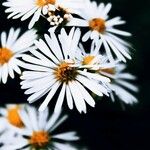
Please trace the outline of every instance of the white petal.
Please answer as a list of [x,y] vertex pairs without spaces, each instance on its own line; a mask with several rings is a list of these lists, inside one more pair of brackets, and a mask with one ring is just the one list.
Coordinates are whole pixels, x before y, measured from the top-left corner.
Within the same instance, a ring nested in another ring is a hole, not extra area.
[[116,36],[110,33],[107,33],[107,35],[108,35],[113,39],[126,46],[131,47],[131,45],[127,42]]
[[111,2],[110,4],[109,2],[104,9],[101,15],[103,16],[107,16],[107,15],[109,12],[112,6]]
[[93,81],[86,78],[82,76],[78,76],[77,80],[83,84],[83,85],[94,93],[100,96],[103,96],[101,89],[102,88],[99,88],[97,83],[93,82]]
[[14,59],[13,57],[10,61],[11,66],[16,73],[21,74],[21,70],[20,69],[17,65],[15,57]]
[[34,14],[37,9],[37,7],[36,7],[32,9],[25,14],[21,19],[21,21],[23,21],[29,18],[30,16]]
[[101,35],[101,38],[103,42],[106,53],[111,63],[114,63],[114,59],[112,55],[111,51],[106,41],[104,36]]
[[69,87],[68,85],[66,88],[66,95],[68,107],[71,109],[73,109],[73,101]]
[[55,124],[59,117],[62,111],[60,109],[60,111],[56,113],[54,112],[47,123],[45,127],[45,130],[50,130],[53,125]]
[[119,86],[115,85],[113,85],[113,87],[117,96],[123,101],[128,104],[132,104],[137,102],[137,99],[131,94]]
[[35,108],[33,107],[28,106],[27,108],[26,106],[27,112],[28,110],[28,114],[32,127],[32,128],[34,131],[38,131],[39,130],[37,118],[37,113]]
[[79,90],[77,85],[75,81],[73,82],[69,82],[69,87],[73,98],[77,109],[81,114],[83,110],[84,113],[86,113],[86,105],[82,95],[81,96],[81,92]]
[[30,30],[39,19],[41,14],[41,8],[39,8],[34,14],[34,15],[31,20],[28,27]]
[[9,61],[8,64],[8,70],[9,74],[12,79],[14,78],[14,72],[11,65],[11,61]]
[[14,28],[11,28],[9,32],[8,38],[7,39],[7,43],[6,44],[8,48],[10,47],[13,41],[12,40],[14,33]]
[[39,111],[43,111],[47,106],[50,101],[56,92],[58,88],[60,85],[59,81],[58,83],[57,81],[53,86],[51,90],[44,101],[39,108]]
[[21,35],[13,45],[12,47],[13,51],[18,53],[18,52],[22,53],[21,52],[26,50],[27,52],[29,48],[29,47],[33,45],[33,43],[37,36],[36,34],[36,30],[30,30],[26,31],[23,35],[22,33],[22,37]]
[[95,107],[95,102],[93,98],[91,96],[79,82],[76,82],[77,86],[78,86],[80,91],[81,91],[82,95],[83,96],[85,100],[90,106]]
[[32,129],[32,125],[28,115],[26,111],[23,109],[19,112],[22,122],[24,123],[24,124],[28,129]]
[[64,100],[66,87],[66,84],[64,83],[61,90],[57,100],[57,103],[56,103],[54,111],[55,113],[59,112],[62,106]]
[[63,58],[63,57],[59,44],[55,34],[53,33],[55,32],[51,32],[51,34],[50,32],[51,38],[46,34],[45,33],[45,38],[47,43],[53,52],[56,57],[60,60],[64,59]]
[[67,26],[73,26],[84,27],[88,27],[89,25],[88,21],[81,19],[76,18],[72,18],[67,24]]
[[118,76],[119,79],[126,79],[131,80],[135,80],[137,78],[135,76],[130,74],[131,73],[120,73]]
[[23,89],[34,87],[40,86],[42,83],[44,88],[44,84],[49,83],[51,84],[49,85],[51,85],[56,82],[56,81],[52,75],[50,73],[50,76],[39,78],[38,80],[34,80],[30,79],[32,80],[29,79],[29,81],[25,81],[27,80],[21,82],[22,86],[22,90]]
[[116,80],[116,82],[125,87],[135,92],[138,92],[138,88],[135,86],[131,84],[126,81],[120,80]]
[[99,74],[93,73],[82,71],[78,71],[81,75],[85,75],[84,76],[98,81],[99,82],[106,82],[104,83],[110,82],[110,79]]
[[2,67],[2,82],[5,84],[7,82],[8,74],[8,65],[5,63]]
[[76,132],[65,132],[67,133],[56,134],[58,135],[53,135],[53,138],[62,139],[60,140],[74,141],[79,140],[79,138],[80,137],[76,136]]
[[77,149],[68,144],[65,143],[63,144],[56,142],[53,143],[53,144],[55,148],[55,149],[62,150],[77,150]]
[[48,93],[49,89],[45,89],[41,90],[33,94],[27,99],[29,103],[32,103],[38,100],[47,93]]
[[126,62],[126,60],[119,51],[109,39],[109,37],[107,37],[105,38],[112,49],[116,55],[118,59],[124,61],[122,62]]
[[124,36],[131,36],[131,33],[119,30],[117,29],[111,28],[106,30],[108,31],[112,33],[113,33]]
[[56,65],[46,57],[42,54],[36,50],[31,50],[33,51],[30,51],[33,55],[42,60],[46,62],[49,62],[50,66],[55,67]]
[[7,116],[7,109],[1,108],[0,109],[0,114],[3,116]]
[[53,55],[48,47],[45,42],[41,39],[39,41],[35,41],[35,44],[40,50],[42,52],[51,59],[54,61],[52,62],[59,63],[58,59]]
[[49,61],[47,62],[48,61],[43,61],[29,55],[23,54],[25,55],[22,55],[23,60],[24,60],[30,63],[42,66],[49,67],[50,65]]
[[27,79],[28,80],[32,79],[30,80],[34,79],[38,79],[50,76],[51,75],[53,74],[49,72],[45,72],[33,71],[24,71],[21,77],[19,77],[23,80]]
[[49,113],[48,110],[49,112],[48,107],[47,109],[43,110],[45,111],[39,112],[38,122],[39,128],[40,130],[44,130],[45,126],[46,126]]
[[107,28],[115,25],[120,25],[125,23],[125,21],[120,20],[120,17],[114,17],[116,18],[112,18],[111,20],[106,21],[106,26]]
[[1,43],[2,47],[6,47],[6,35],[7,37],[6,32],[2,32],[1,35]]
[[37,65],[34,65],[25,63],[24,66],[25,69],[36,71],[40,71],[51,72],[51,69],[49,68]]
[[69,117],[66,115],[64,116],[55,123],[49,130],[52,132],[61,124]]

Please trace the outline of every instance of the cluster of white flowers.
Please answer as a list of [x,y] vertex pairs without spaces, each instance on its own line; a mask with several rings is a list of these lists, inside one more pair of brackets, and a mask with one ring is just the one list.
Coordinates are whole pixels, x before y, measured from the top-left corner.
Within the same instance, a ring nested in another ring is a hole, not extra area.
[[[21,129],[16,129],[17,134],[12,133],[12,138],[11,143],[4,144],[5,149],[17,149],[25,146],[24,149],[28,149],[28,146],[34,147],[47,146],[49,150],[56,149],[66,149],[71,150],[71,147],[55,142],[49,143],[54,138],[66,140],[75,140],[79,137],[74,136],[74,132],[55,135],[50,134],[64,119],[64,118],[56,123],[61,111],[64,100],[66,100],[69,109],[73,109],[74,104],[80,113],[87,113],[86,103],[93,107],[95,106],[95,101],[93,97],[93,93],[98,96],[109,96],[114,101],[117,97],[125,103],[130,104],[136,103],[137,99],[129,92],[137,92],[138,88],[130,83],[130,81],[135,80],[135,76],[125,72],[127,59],[131,59],[130,53],[131,45],[119,37],[122,36],[127,37],[132,35],[130,33],[116,29],[115,26],[125,24],[125,21],[121,20],[121,17],[109,18],[108,14],[112,6],[110,3],[106,5],[103,3],[98,4],[94,1],[86,0],[27,0],[23,1],[17,0],[8,0],[2,4],[7,8],[4,12],[9,13],[8,18],[16,19],[21,18],[21,22],[32,17],[28,27],[30,29],[19,37],[20,29],[11,28],[7,36],[6,32],[1,32],[0,61],[0,84],[7,82],[8,75],[9,76],[14,79],[14,71],[21,75],[21,89],[26,89],[25,94],[30,95],[27,100],[30,104],[44,97],[43,101],[39,108],[39,116],[34,108],[28,106],[18,114],[13,113],[19,110],[23,107],[17,106],[12,109],[1,109],[1,114],[4,116],[2,120],[8,120],[11,125],[11,115],[14,115],[13,118],[16,124]],[[49,22],[48,33],[44,34],[43,39],[38,39],[37,31],[34,28],[39,21],[40,23],[42,17]],[[56,104],[54,110],[55,113],[49,121],[47,106],[53,99],[54,95],[57,96]],[[18,140],[20,141],[17,145],[13,143]],[[24,69],[23,73],[19,67],[25,68]],[[6,133],[4,137],[8,136],[7,131]],[[81,31],[84,28],[86,32]],[[88,49],[84,47],[89,47]]]
[[2,145],[1,150],[36,150],[34,149],[51,150],[55,149],[58,150],[78,150],[71,144],[69,144],[69,142],[79,140],[79,138],[74,131],[71,131],[63,133],[53,133],[56,128],[65,121],[68,117],[67,115],[63,116],[60,119],[61,111],[57,112],[59,113],[53,113],[50,117],[48,108],[46,109],[42,112],[37,111],[35,107],[32,107],[27,105],[21,104],[23,105],[7,105],[6,108],[0,108],[0,112],[1,116],[0,121],[2,128],[1,126],[0,134],[2,134],[2,136],[0,136],[0,142]]

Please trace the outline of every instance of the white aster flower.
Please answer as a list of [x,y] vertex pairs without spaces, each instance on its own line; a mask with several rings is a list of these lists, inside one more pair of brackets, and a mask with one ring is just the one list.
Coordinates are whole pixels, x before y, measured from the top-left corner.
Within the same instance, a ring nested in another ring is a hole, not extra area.
[[61,34],[59,35],[58,42],[56,35],[51,31],[50,36],[46,35],[45,36],[46,43],[41,39],[34,44],[38,47],[39,51],[35,50],[31,52],[33,56],[25,55],[23,57],[24,61],[30,62],[26,64],[26,69],[28,69],[31,71],[24,71],[21,79],[25,80],[21,82],[22,89],[29,89],[24,93],[32,95],[27,99],[31,103],[39,99],[43,96],[48,93],[44,101],[41,105],[39,109],[41,111],[45,109],[53,97],[56,92],[58,92],[58,88],[60,90],[58,98],[56,104],[55,109],[56,113],[62,106],[65,97],[66,97],[67,103],[70,109],[73,109],[73,101],[76,107],[81,114],[82,111],[86,113],[86,103],[93,107],[95,106],[95,101],[88,92],[87,89],[100,96],[104,94],[108,95],[107,92],[107,88],[103,87],[101,83],[108,83],[109,79],[100,75],[93,73],[88,72],[83,69],[84,66],[76,63],[75,56],[81,34],[80,29],[76,29],[75,32],[73,27],[68,36],[64,29],[61,30]]
[[77,150],[76,148],[69,144],[69,142],[78,140],[80,138],[75,134],[77,133],[73,131],[62,133],[57,133],[59,134],[54,133],[55,129],[67,119],[67,115],[64,116],[60,118],[61,112],[60,110],[58,113],[53,113],[50,118],[49,115],[48,109],[42,112],[37,111],[35,107],[26,106],[24,110],[23,108],[19,113],[22,121],[25,126],[25,128],[20,128],[16,129],[16,131],[19,136],[15,138],[11,138],[11,142],[8,137],[9,142],[4,142],[4,144],[3,149],[8,150],[14,150],[18,149],[25,150],[40,150],[38,149],[47,150]]
[[101,43],[99,42],[95,43],[94,40],[91,45],[90,51],[88,52],[86,52],[86,51],[82,44],[80,42],[79,47],[79,49],[77,49],[76,58],[79,62],[80,63],[85,67],[88,69],[93,70],[95,70],[95,73],[100,70],[101,69],[106,69],[110,68],[115,67],[115,64],[108,61],[108,57],[104,55],[101,55],[99,51],[100,47],[101,47]]
[[136,79],[136,77],[128,73],[124,72],[124,70],[126,67],[126,65],[124,64],[116,63],[116,67],[107,69],[100,70],[100,73],[110,78],[111,80],[109,87],[112,91],[110,94],[113,101],[115,100],[114,96],[116,96],[125,103],[128,104],[132,104],[137,102],[137,98],[130,93],[134,92],[138,92],[138,88],[134,85],[130,83],[132,81]]
[[22,62],[17,58],[19,58],[23,55],[21,54],[31,49],[33,49],[32,44],[33,46],[33,41],[35,40],[37,36],[36,35],[36,31],[34,30],[30,30],[26,32],[21,36],[19,38],[20,29],[14,30],[12,27],[9,32],[8,37],[7,36],[6,32],[2,32],[1,34],[0,55],[0,81],[1,83],[1,79],[4,84],[8,81],[7,80],[9,74],[11,78],[14,78],[14,71],[20,74],[21,72],[20,68],[17,66],[22,66]]
[[8,17],[9,18],[11,18],[16,19],[21,18],[21,21],[23,21],[31,17],[32,15],[32,18],[29,24],[29,28],[30,30],[39,19],[41,15],[46,15],[50,9],[50,11],[55,11],[56,8],[58,8],[58,6],[62,8],[68,9],[73,13],[75,8],[79,8],[76,6],[80,6],[81,0],[68,0],[70,1],[62,0],[26,0],[22,1],[18,0],[7,0],[7,2],[4,2],[3,5],[7,7],[8,7],[5,12],[8,13],[10,13]]
[[116,17],[109,20],[108,17],[108,13],[110,10],[112,5],[110,3],[105,6],[103,3],[97,5],[96,2],[90,2],[90,0],[87,0],[84,8],[80,15],[83,19],[76,18],[72,18],[68,24],[66,25],[71,26],[75,26],[88,27],[89,29],[90,30],[86,33],[85,34],[82,39],[83,41],[87,41],[90,38],[95,40],[95,42],[101,42],[103,43],[106,53],[110,61],[112,62],[114,61],[113,54],[114,53],[117,57],[120,60],[126,62],[126,60],[125,58],[131,59],[131,56],[129,55],[129,51],[128,47],[130,47],[130,44],[115,35],[124,36],[131,36],[131,34],[127,32],[116,29],[114,26],[124,24],[125,22],[126,21],[122,21],[120,17]]

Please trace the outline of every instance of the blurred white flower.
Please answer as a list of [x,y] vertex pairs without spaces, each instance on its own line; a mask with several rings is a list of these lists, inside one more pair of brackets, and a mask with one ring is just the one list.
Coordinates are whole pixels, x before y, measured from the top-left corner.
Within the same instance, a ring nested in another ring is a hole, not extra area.
[[5,12],[7,13],[11,13],[8,15],[8,19],[11,18],[16,19],[21,18],[21,21],[23,21],[31,17],[32,15],[32,18],[29,24],[28,28],[31,29],[38,20],[39,20],[40,16],[45,15],[47,15],[49,11],[56,11],[54,10],[61,7],[65,10],[69,10],[67,11],[71,13],[75,13],[78,11],[75,9],[79,9],[79,7],[82,7],[82,1],[84,0],[68,0],[70,1],[62,0],[26,0],[22,1],[18,0],[7,0],[7,2],[4,2],[3,5],[4,6],[8,7]]
[[84,68],[88,67],[76,62],[76,57],[75,59],[76,52],[81,34],[80,30],[72,28],[68,36],[64,29],[61,30],[61,34],[58,36],[59,42],[57,39],[56,35],[51,31],[50,36],[46,35],[45,36],[46,43],[41,39],[35,43],[39,50],[35,50],[31,52],[33,56],[27,55],[23,55],[23,59],[30,63],[26,63],[26,69],[29,69],[31,71],[24,71],[21,77],[22,81],[21,84],[21,88],[26,90],[25,94],[32,94],[28,99],[29,103],[35,102],[37,100],[48,93],[44,101],[41,105],[39,109],[41,111],[45,109],[53,97],[55,93],[59,93],[55,108],[55,113],[61,109],[65,96],[66,96],[67,103],[70,109],[73,109],[73,100],[77,109],[81,114],[82,110],[86,114],[86,103],[93,107],[95,106],[95,101],[88,92],[87,89],[100,96],[103,96],[103,94],[108,95],[108,91],[101,83],[108,83],[109,79],[101,75],[96,74],[85,71]]
[[[20,149],[24,150],[39,149],[43,149],[52,150],[50,149],[58,150],[56,149],[63,150],[77,150],[77,149],[68,143],[71,141],[75,141],[79,139],[79,137],[75,134],[77,133],[73,131],[62,133],[53,133],[55,129],[67,119],[67,115],[64,116],[60,118],[61,112],[60,110],[58,113],[53,113],[49,119],[49,114],[48,109],[42,112],[37,111],[36,108],[30,106],[26,106],[25,109],[22,109],[19,114],[23,123],[25,127],[23,128],[19,128],[15,130],[18,135],[17,137],[12,138],[7,137],[8,140],[5,140],[4,144],[2,148],[6,150],[13,150]],[[5,138],[5,135],[3,135],[3,138]]]
[[33,43],[37,36],[35,30],[30,30],[26,32],[22,35],[19,38],[20,29],[14,30],[14,28],[11,28],[9,32],[8,37],[7,36],[6,32],[2,32],[1,34],[0,49],[0,81],[1,83],[1,79],[4,84],[8,81],[7,80],[9,74],[11,78],[14,78],[14,71],[18,73],[19,74],[21,74],[21,71],[19,67],[17,66],[21,66],[24,64],[17,58],[20,58],[24,52],[28,51],[31,49],[33,49]]
[[83,19],[76,18],[72,18],[68,23],[67,25],[69,26],[73,26],[88,27],[89,29],[90,30],[86,33],[85,34],[82,39],[84,42],[88,40],[89,38],[94,39],[95,42],[99,42],[103,44],[108,58],[112,62],[114,61],[113,54],[114,53],[117,57],[120,60],[126,62],[126,60],[125,58],[131,59],[131,56],[128,54],[130,53],[128,47],[131,47],[130,44],[118,37],[116,35],[128,37],[129,36],[131,36],[131,34],[127,32],[114,28],[114,26],[123,24],[126,22],[121,20],[121,17],[116,17],[109,20],[108,19],[108,14],[112,6],[110,3],[105,6],[102,2],[98,6],[97,3],[94,1],[86,0],[84,9],[81,11],[80,15]]
[[112,91],[110,94],[113,101],[115,101],[115,97],[113,96],[116,96],[125,103],[127,104],[131,104],[136,103],[138,102],[137,98],[130,93],[134,92],[138,92],[138,88],[130,82],[133,81],[137,78],[129,73],[127,73],[123,70],[126,68],[126,65],[121,63],[116,62],[116,67],[107,69],[100,70],[100,73],[110,78],[111,80],[109,87]]

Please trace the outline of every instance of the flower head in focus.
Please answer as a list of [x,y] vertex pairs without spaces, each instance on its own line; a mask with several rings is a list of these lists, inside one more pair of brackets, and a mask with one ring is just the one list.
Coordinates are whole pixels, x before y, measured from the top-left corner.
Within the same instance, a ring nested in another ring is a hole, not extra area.
[[66,96],[67,103],[69,108],[73,110],[73,103],[76,107],[80,114],[82,112],[86,113],[86,103],[93,107],[95,106],[95,101],[91,96],[88,91],[89,90],[99,96],[103,96],[103,94],[108,95],[108,91],[103,85],[110,81],[108,78],[101,75],[90,72],[85,71],[86,67],[89,67],[77,62],[75,57],[81,33],[79,29],[74,30],[73,27],[68,36],[64,29],[62,29],[60,34],[57,39],[56,35],[52,31],[49,36],[45,34],[45,42],[41,39],[35,42],[36,47],[37,45],[38,50],[31,51],[33,56],[28,55],[24,55],[23,58],[26,62],[26,69],[31,71],[24,71],[21,77],[24,81],[21,82],[21,89],[27,89],[24,94],[32,94],[28,99],[30,103],[34,102],[42,97],[47,94],[47,95],[44,101],[41,105],[39,109],[40,111],[44,110],[52,99],[55,93],[56,93],[60,90],[56,104],[55,109],[55,113],[60,110]]
[[6,32],[2,32],[1,34],[0,49],[0,83],[1,81],[5,84],[7,81],[8,76],[9,74],[11,78],[14,78],[14,71],[19,74],[22,72],[18,66],[22,66],[23,64],[24,63],[17,58],[19,58],[21,57],[23,53],[31,49],[33,49],[33,43],[37,36],[35,30],[30,30],[26,32],[22,35],[19,38],[20,29],[14,30],[14,28],[11,28],[7,36]]
[[108,14],[112,6],[110,3],[105,6],[103,3],[100,3],[99,5],[94,1],[87,0],[85,4],[85,9],[82,10],[80,16],[82,17],[81,19],[77,18],[72,18],[68,24],[66,25],[71,26],[89,27],[89,31],[85,33],[82,39],[84,42],[88,40],[89,38],[94,39],[95,42],[99,42],[102,43],[105,49],[107,56],[111,62],[114,62],[114,53],[118,60],[120,60],[126,62],[126,59],[124,58],[131,59],[130,53],[129,50],[130,44],[120,38],[119,36],[123,36],[127,37],[132,35],[131,34],[127,32],[123,31],[120,30],[115,28],[116,25],[120,25],[125,24],[125,21],[121,20],[121,18],[120,17],[116,17],[111,19],[107,19],[109,18]]
[[76,148],[72,146],[69,142],[78,140],[80,138],[75,134],[77,133],[73,131],[62,133],[57,133],[59,134],[53,133],[55,129],[67,119],[67,115],[64,116],[60,118],[61,112],[53,113],[50,118],[48,109],[42,112],[38,112],[35,107],[27,106],[26,104],[26,107],[20,111],[19,115],[24,124],[24,128],[19,128],[15,130],[18,135],[19,136],[13,137],[15,138],[8,137],[8,141],[4,141],[3,150],[4,148],[7,150],[10,148],[12,150],[20,149],[25,150],[23,149],[30,150],[36,150],[43,149],[41,150],[50,149],[57,149],[62,150],[67,149],[72,150],[76,150]]

